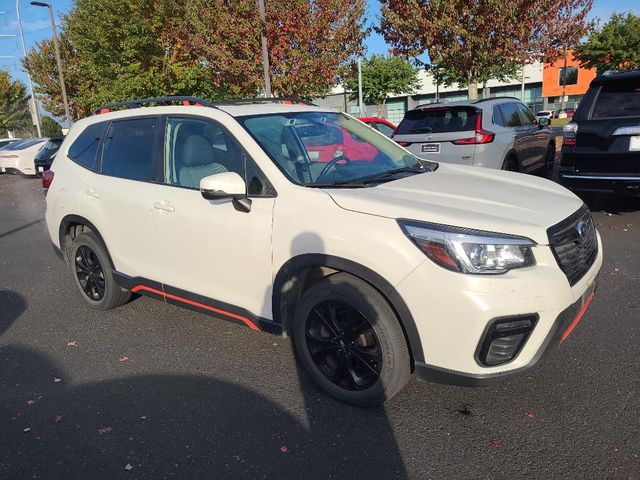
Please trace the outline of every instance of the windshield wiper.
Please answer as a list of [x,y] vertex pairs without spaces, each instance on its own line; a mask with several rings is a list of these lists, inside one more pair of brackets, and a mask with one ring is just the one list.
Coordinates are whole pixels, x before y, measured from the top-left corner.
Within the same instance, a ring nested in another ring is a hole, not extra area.
[[378,174],[368,177],[360,179],[361,183],[367,184],[376,183],[393,179],[397,175],[403,173],[407,173],[418,174],[426,172],[431,170],[426,168],[422,163],[418,163],[411,166],[407,166],[382,172]]
[[431,133],[433,129],[431,128],[433,127],[422,127],[414,129],[413,129],[407,132],[406,133],[406,134],[423,133]]
[[364,182],[358,181],[347,181],[349,182],[323,183],[307,183],[302,186],[308,187],[317,188],[362,188],[370,186]]

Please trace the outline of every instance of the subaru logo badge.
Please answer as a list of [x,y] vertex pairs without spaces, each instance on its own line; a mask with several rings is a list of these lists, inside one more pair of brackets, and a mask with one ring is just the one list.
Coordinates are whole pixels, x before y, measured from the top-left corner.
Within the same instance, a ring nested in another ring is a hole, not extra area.
[[588,231],[588,222],[582,221],[581,221],[576,224],[576,230],[580,238],[583,239],[586,235]]
[[425,137],[425,141],[430,141],[432,139],[432,135],[428,135]]

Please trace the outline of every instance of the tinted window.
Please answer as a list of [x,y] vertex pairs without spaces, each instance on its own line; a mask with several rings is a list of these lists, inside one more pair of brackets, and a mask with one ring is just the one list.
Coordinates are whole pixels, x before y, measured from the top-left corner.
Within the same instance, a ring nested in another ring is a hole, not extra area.
[[94,124],[86,128],[74,142],[69,149],[68,156],[77,163],[91,170],[96,170],[96,161],[99,144],[107,124],[106,121],[102,123]]
[[521,121],[520,116],[516,108],[516,103],[507,103],[499,105],[503,120],[503,126],[510,127],[514,127],[521,126]]
[[493,122],[494,124],[502,126],[506,126],[502,116],[502,114],[499,106],[494,106],[492,110]]
[[576,85],[578,80],[578,67],[564,67],[559,69],[559,86],[566,85]]
[[[165,169],[164,182],[168,184],[195,189],[199,189],[200,181],[204,177],[218,173],[229,172],[237,173],[245,178],[249,195],[265,195],[269,193],[268,183],[251,160],[247,158],[237,142],[229,133],[213,121],[190,118],[180,118],[170,117],[167,122],[164,150],[165,154]],[[247,171],[245,176],[245,160],[247,164]]]
[[631,117],[640,117],[640,80],[633,80],[624,82],[607,83],[603,85],[597,97],[591,118]]
[[373,126],[380,132],[386,136],[390,138],[394,131],[394,129],[385,124],[381,123],[374,123]]
[[534,123],[535,122],[535,118],[534,116],[526,106],[522,104],[516,104],[517,109],[521,115],[521,119],[522,125],[530,125]]
[[478,111],[473,107],[462,106],[460,107],[440,107],[419,109],[407,112],[404,118],[398,127],[396,134],[399,135],[408,134],[431,133],[441,133],[475,130]]
[[106,136],[103,149],[102,172],[107,175],[129,179],[154,182],[159,181],[161,166],[155,154],[155,147],[158,129],[158,121],[154,118],[135,119],[112,122]]

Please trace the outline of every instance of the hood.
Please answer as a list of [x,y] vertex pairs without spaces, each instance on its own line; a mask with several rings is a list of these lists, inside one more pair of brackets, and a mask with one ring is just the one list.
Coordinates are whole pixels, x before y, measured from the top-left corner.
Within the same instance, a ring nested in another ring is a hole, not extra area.
[[548,245],[547,228],[559,222],[578,210],[583,204],[582,200],[566,189],[548,180],[533,176],[481,168],[441,164],[436,171],[411,176],[369,188],[349,189],[331,189],[325,190],[341,208],[351,211],[396,219],[402,218],[528,237],[539,244]]

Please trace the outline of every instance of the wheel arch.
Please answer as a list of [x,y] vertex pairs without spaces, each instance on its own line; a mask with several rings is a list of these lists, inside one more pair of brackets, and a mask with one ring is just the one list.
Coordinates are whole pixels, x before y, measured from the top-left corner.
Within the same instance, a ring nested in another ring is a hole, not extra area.
[[321,278],[332,273],[342,272],[350,274],[374,287],[387,301],[394,311],[400,323],[408,346],[413,368],[414,362],[424,362],[424,353],[415,321],[408,307],[396,289],[383,277],[371,269],[359,263],[341,257],[324,254],[302,254],[287,261],[279,270],[273,283],[272,300],[272,309],[274,321],[281,324],[284,331],[289,332],[292,313],[292,309],[303,291],[298,284],[308,287],[315,282],[304,285],[314,269],[324,269],[324,273],[319,277]]
[[59,237],[60,247],[64,259],[68,264],[69,260],[68,255],[69,241],[73,241],[73,238],[79,234],[77,230],[71,233],[71,230],[78,226],[82,226],[86,227],[96,235],[102,245],[111,264],[114,265],[110,253],[100,232],[91,221],[81,216],[73,214],[69,214],[62,218],[59,227]]

